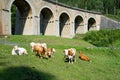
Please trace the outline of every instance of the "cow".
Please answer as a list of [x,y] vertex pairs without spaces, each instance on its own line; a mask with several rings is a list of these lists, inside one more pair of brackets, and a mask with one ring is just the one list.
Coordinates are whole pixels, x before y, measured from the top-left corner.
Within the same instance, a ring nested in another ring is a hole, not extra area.
[[33,51],[35,54],[36,55],[40,56],[39,57],[39,58],[43,58],[43,55],[47,56],[45,57],[48,58],[48,56],[46,54],[46,50],[43,46],[35,45],[34,44]]
[[68,61],[70,63],[76,62],[76,57],[75,59],[76,53],[76,49],[75,48],[71,48],[69,49],[64,49],[64,61]]
[[45,43],[38,43],[32,42],[31,41],[30,46],[32,50],[32,53],[35,45],[41,46],[45,48],[47,51],[47,44]]
[[79,57],[81,60],[88,61],[89,63],[90,60],[91,59],[80,51],[79,53]]
[[21,47],[19,47],[16,45],[15,45],[12,50],[12,55],[17,55],[28,54],[26,49]]
[[50,59],[52,55],[56,52],[55,48],[48,48],[46,54]]

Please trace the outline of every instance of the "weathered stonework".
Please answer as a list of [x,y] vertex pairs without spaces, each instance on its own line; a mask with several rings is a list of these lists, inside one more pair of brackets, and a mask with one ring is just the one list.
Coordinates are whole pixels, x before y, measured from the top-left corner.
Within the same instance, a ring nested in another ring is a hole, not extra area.
[[90,30],[98,30],[100,29],[101,19],[101,14],[97,12],[91,12],[86,10],[75,8],[59,3],[54,2],[50,0],[1,0],[0,7],[0,34],[6,34],[11,35],[11,30],[12,32],[11,25],[11,7],[13,4],[16,5],[17,9],[16,21],[15,34],[28,35],[51,35],[64,37],[71,38],[76,34],[78,33],[82,34],[87,32]]

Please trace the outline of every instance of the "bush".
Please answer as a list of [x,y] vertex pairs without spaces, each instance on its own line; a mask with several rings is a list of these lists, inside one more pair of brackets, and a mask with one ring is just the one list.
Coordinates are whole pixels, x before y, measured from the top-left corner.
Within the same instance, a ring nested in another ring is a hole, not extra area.
[[112,35],[111,30],[101,30],[99,31],[91,31],[86,34],[86,35],[83,39],[89,42],[94,45],[99,47],[103,46],[104,47],[108,47],[112,45],[112,38],[111,33]]
[[90,31],[87,33],[86,34],[86,35],[83,39],[88,42],[96,46],[101,47],[109,47],[114,46],[112,45],[116,43],[115,42],[120,40],[120,36],[119,38],[120,34],[120,29],[113,30],[107,29],[106,30],[94,31]]

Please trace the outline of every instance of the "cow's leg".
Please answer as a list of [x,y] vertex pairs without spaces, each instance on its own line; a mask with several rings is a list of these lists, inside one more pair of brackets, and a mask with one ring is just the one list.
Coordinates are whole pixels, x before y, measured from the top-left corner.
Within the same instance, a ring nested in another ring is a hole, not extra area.
[[39,51],[39,59],[42,59],[42,55]]
[[48,59],[49,57],[46,51],[45,53],[44,53],[46,58]]
[[71,59],[69,59],[69,63],[71,63]]
[[69,58],[68,55],[64,55],[64,60],[65,62],[69,62]]
[[71,63],[73,64],[73,60],[74,61],[72,57],[71,59]]
[[35,57],[38,53],[38,51],[34,51]]

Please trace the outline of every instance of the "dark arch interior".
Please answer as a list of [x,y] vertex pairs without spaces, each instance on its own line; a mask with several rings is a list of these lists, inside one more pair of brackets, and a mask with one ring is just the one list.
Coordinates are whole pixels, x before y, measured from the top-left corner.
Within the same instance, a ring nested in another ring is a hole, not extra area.
[[50,9],[46,8],[45,8],[41,11],[40,16],[40,34],[43,35],[44,35],[47,27],[48,23],[52,23],[49,21],[53,18],[53,14]]
[[94,18],[90,18],[88,21],[88,32],[90,29],[91,28],[96,26],[96,22]]
[[75,19],[75,34],[78,27],[84,25],[82,24],[83,22],[83,18],[81,16],[77,16]]
[[59,35],[60,33],[60,37],[64,26],[69,24],[66,24],[70,21],[69,18],[69,17],[66,13],[62,13],[59,19],[60,25],[60,31]]
[[26,19],[28,18],[28,15],[32,14],[32,12],[29,4],[24,0],[15,0],[12,5],[11,10],[12,13],[11,18],[12,25],[10,26],[12,27],[11,30],[13,31],[11,31],[13,35],[16,34],[23,34],[23,30],[25,26]]

